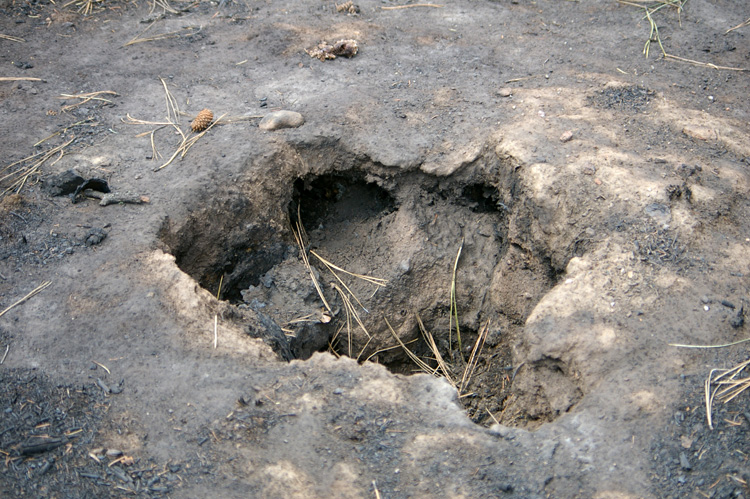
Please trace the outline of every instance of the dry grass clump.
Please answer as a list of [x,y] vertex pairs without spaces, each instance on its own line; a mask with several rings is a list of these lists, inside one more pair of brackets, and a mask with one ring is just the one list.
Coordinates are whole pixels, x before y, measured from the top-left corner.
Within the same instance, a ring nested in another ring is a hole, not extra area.
[[724,403],[727,403],[734,399],[746,390],[750,389],[750,376],[745,370],[750,364],[750,357],[749,359],[729,369],[712,369],[708,377],[705,382],[705,394],[707,421],[710,428],[713,429],[712,412],[714,400],[718,400]]

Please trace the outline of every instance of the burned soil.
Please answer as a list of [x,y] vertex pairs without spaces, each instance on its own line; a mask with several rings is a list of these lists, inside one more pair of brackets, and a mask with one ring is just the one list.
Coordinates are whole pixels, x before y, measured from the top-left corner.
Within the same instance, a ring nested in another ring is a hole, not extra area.
[[[713,428],[708,426],[703,390],[712,369],[730,369],[747,359],[745,312],[750,271],[749,74],[747,11],[740,3],[693,0],[650,12],[660,34],[642,54],[651,29],[642,7],[616,2],[456,2],[446,5],[366,1],[342,5],[323,2],[80,2],[66,5],[5,0],[0,28],[0,101],[4,159],[0,208],[0,454],[0,490],[9,497],[251,497],[747,497],[748,392],[712,406]],[[348,48],[334,59],[320,47]]]

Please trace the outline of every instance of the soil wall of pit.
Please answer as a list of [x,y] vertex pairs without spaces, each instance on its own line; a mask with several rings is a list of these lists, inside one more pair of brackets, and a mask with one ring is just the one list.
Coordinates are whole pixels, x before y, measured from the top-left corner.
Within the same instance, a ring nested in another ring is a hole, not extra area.
[[[317,350],[385,364],[394,372],[408,374],[421,370],[406,349],[435,369],[441,356],[449,377],[459,382],[479,336],[482,348],[465,403],[476,422],[492,423],[489,413],[505,413],[519,362],[512,351],[522,339],[524,323],[538,302],[559,281],[568,260],[585,249],[585,242],[571,234],[552,233],[554,213],[536,198],[521,176],[524,166],[497,147],[485,147],[482,154],[450,176],[437,176],[414,169],[391,169],[325,141],[314,144],[285,145],[262,159],[249,160],[247,177],[200,194],[185,214],[166,217],[159,236],[180,267],[211,293],[234,304],[238,312],[271,325],[266,339],[283,358],[307,358]],[[526,366],[525,375],[556,379],[554,391],[565,391],[564,403],[550,404],[537,394],[531,412],[520,406],[508,412],[508,421],[549,420],[570,409],[583,394],[570,373],[574,370],[559,359],[542,359],[537,366]],[[564,247],[552,246],[566,240]]]

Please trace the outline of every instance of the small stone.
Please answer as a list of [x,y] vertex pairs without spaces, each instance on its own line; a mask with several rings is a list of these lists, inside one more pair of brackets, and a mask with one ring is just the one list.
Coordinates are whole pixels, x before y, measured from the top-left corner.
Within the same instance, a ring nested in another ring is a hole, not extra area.
[[93,228],[88,233],[85,240],[85,246],[92,246],[100,244],[107,236],[107,233],[102,230],[103,229]]
[[338,395],[339,395],[343,394],[343,390],[341,388],[337,388],[333,390],[333,394]]
[[109,449],[106,451],[106,455],[109,457],[119,457],[123,455],[123,453],[121,450],[115,449]]
[[60,196],[73,193],[77,187],[84,183],[84,179],[73,170],[68,170],[48,177],[42,181],[42,190],[51,196]]
[[281,110],[266,114],[259,124],[259,128],[263,130],[271,131],[286,128],[296,128],[302,125],[305,121],[303,116],[299,113],[293,111]]
[[681,452],[679,456],[680,465],[684,470],[688,471],[692,469],[692,467],[685,452]]
[[588,164],[582,168],[582,173],[586,175],[594,175],[596,172],[596,168],[594,165]]
[[512,96],[512,89],[506,87],[498,90],[497,92],[497,96],[506,98]]
[[563,133],[559,138],[560,142],[564,143],[568,142],[573,139],[574,135],[574,133],[572,130],[568,130],[564,132]]

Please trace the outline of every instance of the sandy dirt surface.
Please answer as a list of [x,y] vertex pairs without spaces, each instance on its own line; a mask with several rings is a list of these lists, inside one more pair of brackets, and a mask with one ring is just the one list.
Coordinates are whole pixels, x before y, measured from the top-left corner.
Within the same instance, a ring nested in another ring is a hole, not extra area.
[[[0,212],[0,494],[6,497],[597,497],[750,497],[750,399],[746,392],[725,404],[716,399],[709,428],[703,392],[708,374],[747,361],[747,342],[714,349],[679,348],[669,344],[722,345],[749,338],[745,323],[750,267],[750,72],[750,27],[736,27],[750,17],[745,2],[694,0],[652,12],[667,59],[654,38],[648,58],[642,52],[651,28],[642,8],[613,1],[459,1],[438,5],[363,0],[345,8],[324,1],[116,2],[49,3],[2,0],[0,24],[2,172]],[[282,129],[269,113],[292,111],[281,116],[293,126]],[[214,115],[201,124],[190,125],[203,108]]]

